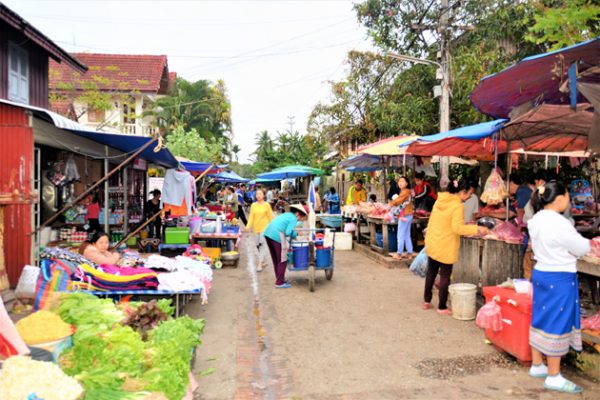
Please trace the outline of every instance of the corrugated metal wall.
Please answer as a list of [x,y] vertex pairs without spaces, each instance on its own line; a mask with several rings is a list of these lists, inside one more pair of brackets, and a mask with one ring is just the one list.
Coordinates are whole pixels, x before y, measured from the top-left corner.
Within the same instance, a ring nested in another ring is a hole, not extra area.
[[[33,131],[29,126],[29,116],[24,109],[3,104],[0,104],[0,191],[4,192],[17,190],[22,193],[24,198],[29,198],[32,185],[33,157],[33,150],[34,146]],[[32,229],[31,214],[31,205],[25,204],[5,206],[4,252],[6,265],[11,287],[16,286],[21,271],[24,265],[30,263],[31,251],[31,233]]]

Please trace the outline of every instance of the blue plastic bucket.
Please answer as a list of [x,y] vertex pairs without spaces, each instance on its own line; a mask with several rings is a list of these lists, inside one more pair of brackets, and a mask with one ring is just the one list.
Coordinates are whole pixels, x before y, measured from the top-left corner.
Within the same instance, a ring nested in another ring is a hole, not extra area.
[[292,245],[294,257],[294,268],[301,269],[308,268],[309,258],[309,248],[308,243],[303,243],[297,244]]
[[326,268],[330,267],[331,263],[331,251],[330,247],[325,249],[316,249],[316,257],[315,261],[317,269],[318,268]]
[[293,265],[294,263],[294,254],[291,250],[288,254],[287,260],[288,266]]
[[392,226],[388,226],[388,244],[389,252],[397,252],[397,228]]
[[383,245],[383,234],[378,232],[376,234],[376,244],[380,247],[384,246]]

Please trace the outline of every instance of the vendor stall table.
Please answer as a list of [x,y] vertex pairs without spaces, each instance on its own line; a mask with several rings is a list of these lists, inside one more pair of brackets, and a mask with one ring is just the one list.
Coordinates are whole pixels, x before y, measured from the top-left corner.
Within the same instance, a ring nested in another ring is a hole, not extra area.
[[[375,218],[367,217],[367,222],[369,227],[370,237],[370,245],[372,249],[386,256],[389,254],[389,247],[388,226],[397,226],[396,222],[387,221],[381,218]],[[413,244],[417,245],[415,227],[421,225],[426,225],[428,221],[428,218],[414,218],[412,222],[411,233],[413,240]],[[383,241],[381,248],[377,243],[376,232],[378,226],[381,226]]]
[[454,283],[471,283],[477,285],[480,292],[482,287],[487,286],[494,286],[503,282],[508,278],[519,278],[523,277],[523,248],[522,244],[516,244],[490,239],[462,237],[458,260],[454,267],[452,279]]
[[135,295],[136,296],[163,296],[174,297],[175,301],[175,316],[179,317],[183,308],[184,308],[186,304],[190,302],[194,295],[200,295],[202,290],[198,289],[197,290],[177,292],[162,290],[135,290],[113,291],[77,291],[79,292],[91,294],[100,297],[110,297],[115,296],[120,301],[123,296]]
[[238,247],[241,236],[240,232],[236,233],[197,233],[191,235],[191,242],[196,243],[200,241],[214,240],[219,241],[224,241],[233,242],[234,247]]
[[578,272],[582,273],[596,277],[600,277],[600,259],[595,258],[587,256],[585,256],[578,260],[577,267]]

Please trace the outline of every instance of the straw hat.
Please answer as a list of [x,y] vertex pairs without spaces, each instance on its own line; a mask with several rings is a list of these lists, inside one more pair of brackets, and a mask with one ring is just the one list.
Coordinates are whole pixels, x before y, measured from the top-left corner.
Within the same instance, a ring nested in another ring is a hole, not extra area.
[[308,207],[301,204],[295,204],[288,207],[290,208],[290,212],[298,211],[304,214],[304,215],[308,215],[309,213]]

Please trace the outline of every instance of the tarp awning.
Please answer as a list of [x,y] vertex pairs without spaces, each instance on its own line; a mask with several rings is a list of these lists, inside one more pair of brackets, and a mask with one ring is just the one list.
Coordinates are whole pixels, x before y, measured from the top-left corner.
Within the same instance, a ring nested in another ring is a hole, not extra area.
[[397,169],[401,168],[405,165],[412,165],[413,160],[412,156],[408,156],[404,159],[405,156],[378,156],[367,154],[356,154],[346,159],[339,163],[339,166],[351,172],[367,172],[381,170],[385,168]]
[[279,180],[317,175],[321,175],[325,172],[319,169],[306,166],[298,165],[293,165],[280,168],[264,173],[256,175],[260,179]]
[[[483,78],[470,95],[470,99],[474,107],[482,113],[497,118],[508,118],[513,108],[529,102],[534,106],[542,103],[553,104],[569,104],[569,92],[561,91],[561,87],[568,79],[568,71],[572,64],[577,63],[577,72],[580,76],[590,69],[600,65],[600,37],[588,41],[551,52],[528,57],[514,65],[498,73]],[[577,101],[584,101],[580,94]]]
[[244,178],[232,171],[224,171],[217,174],[211,174],[210,176],[214,178],[217,182],[236,183],[245,183],[249,181],[249,179]]
[[[89,131],[70,130],[75,134],[116,149],[126,153],[133,153],[153,139],[152,137],[128,135]],[[178,162],[170,151],[164,147],[157,150],[155,145],[151,145],[142,152],[139,157],[164,167],[171,168],[177,167]]]
[[405,143],[411,142],[419,138],[419,136],[399,136],[385,139],[361,147],[355,152],[358,154],[365,154],[377,156],[393,156],[406,154],[406,149],[401,147]]
[[507,121],[506,119],[499,119],[497,120],[466,126],[458,128],[445,132],[430,135],[422,136],[415,140],[406,143],[405,146],[415,142],[435,142],[446,139],[478,140],[484,138],[490,137],[501,129]]
[[[14,106],[30,110],[34,116],[52,124],[56,127],[63,130],[69,131],[81,137],[89,139],[95,142],[125,153],[124,156],[134,152],[152,140],[151,137],[109,133],[94,131],[76,122],[51,111],[43,108],[22,104],[0,99],[0,102]],[[156,152],[154,150],[155,146],[151,146],[140,153],[139,157],[162,166],[172,168],[177,167],[178,162],[168,149],[163,148]]]
[[180,159],[179,163],[188,171],[194,174],[197,173],[202,173],[213,165],[213,168],[208,172],[213,174],[217,174],[229,165],[215,165],[210,163],[203,162],[189,161],[181,161]]

